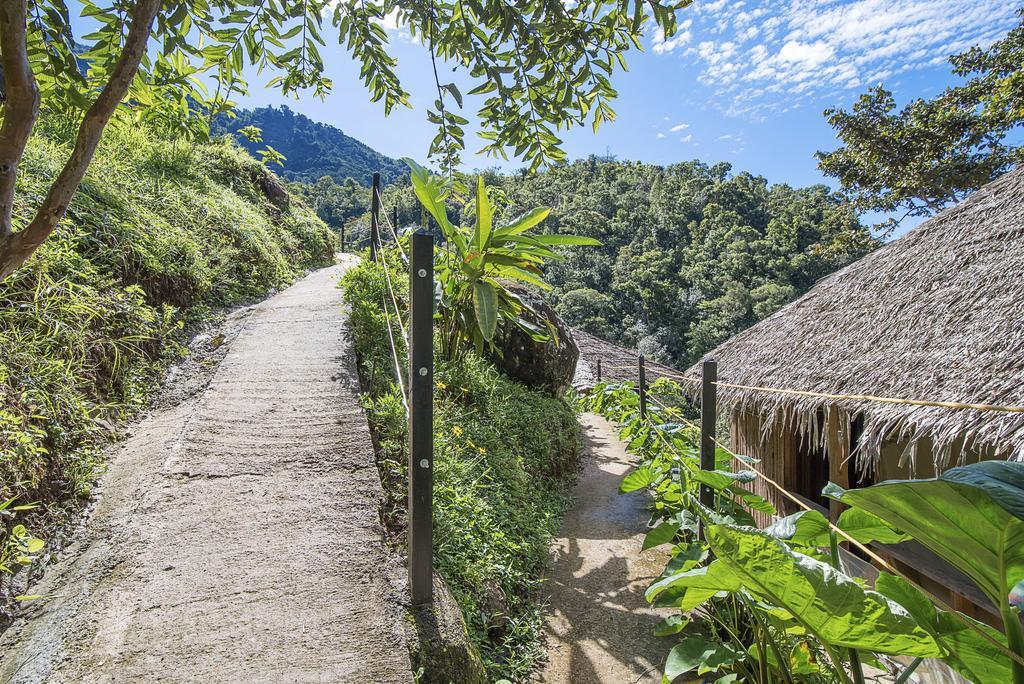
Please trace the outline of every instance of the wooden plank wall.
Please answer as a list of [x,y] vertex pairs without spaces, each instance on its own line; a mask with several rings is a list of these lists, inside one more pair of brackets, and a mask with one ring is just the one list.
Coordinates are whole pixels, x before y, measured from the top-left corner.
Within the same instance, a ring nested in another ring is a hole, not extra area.
[[[736,408],[731,415],[731,448],[735,453],[759,459],[760,463],[756,464],[757,469],[785,488],[796,481],[796,443],[793,431],[786,430],[782,424],[773,425],[770,433],[763,438],[762,420],[760,416]],[[759,478],[750,484],[750,489],[772,503],[780,516],[788,515],[798,510],[794,504],[770,485]],[[754,511],[753,516],[761,528],[773,523],[773,516]]]

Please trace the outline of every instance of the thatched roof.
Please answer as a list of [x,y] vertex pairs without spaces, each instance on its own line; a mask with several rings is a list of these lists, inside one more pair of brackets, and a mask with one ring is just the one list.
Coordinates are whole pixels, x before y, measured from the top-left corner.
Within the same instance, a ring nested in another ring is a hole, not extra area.
[[[628,381],[637,382],[639,376],[637,351],[613,344],[588,333],[575,329],[571,332],[580,352],[573,385],[577,389],[591,389],[597,381],[597,360],[601,359],[602,369],[602,379],[612,381]],[[653,383],[657,378],[665,376],[681,375],[681,371],[645,359],[645,372],[648,383]]]
[[[751,328],[733,337],[708,355],[716,359],[721,382],[827,393],[1024,406],[1024,167],[1008,173],[905,235],[816,284],[808,293]],[[945,467],[964,440],[973,447],[996,449],[1003,457],[1024,461],[1024,414],[835,400],[720,388],[722,401],[775,418],[791,420],[805,432],[814,433],[811,418],[820,409],[832,404],[851,415],[864,414],[865,428],[859,451],[861,467],[877,455],[882,439],[931,440],[937,468]],[[699,363],[685,374],[699,377]]]

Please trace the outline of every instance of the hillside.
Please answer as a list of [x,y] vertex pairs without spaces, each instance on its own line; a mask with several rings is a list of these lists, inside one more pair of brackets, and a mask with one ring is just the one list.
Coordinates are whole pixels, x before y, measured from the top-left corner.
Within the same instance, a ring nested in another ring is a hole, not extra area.
[[[682,367],[807,291],[817,280],[856,260],[880,244],[859,220],[853,207],[823,185],[800,187],[769,183],[765,177],[734,171],[728,163],[710,165],[697,160],[664,166],[636,162],[604,160],[592,157],[531,175],[486,173],[486,181],[494,186],[500,216],[511,217],[540,205],[553,208],[543,231],[589,236],[602,241],[602,247],[566,250],[566,259],[550,263],[544,276],[554,288],[549,295],[569,324],[612,342],[641,350],[650,358]],[[421,215],[409,185],[395,185],[384,190],[384,207],[397,207],[399,225],[419,224]],[[366,221],[356,216],[346,227],[347,239],[358,244],[366,238]],[[330,187],[331,206],[348,206],[338,195],[351,198],[355,190]],[[461,208],[450,203],[449,214],[454,219]]]
[[262,130],[262,142],[254,143],[236,135],[240,143],[252,153],[266,145],[271,146],[286,157],[281,174],[290,180],[311,183],[326,175],[341,184],[349,177],[364,185],[369,185],[372,173],[380,171],[383,183],[390,183],[408,172],[402,163],[381,154],[333,126],[315,121],[282,105],[278,108],[269,106],[252,110],[238,109],[235,118],[218,117],[213,126],[212,135],[232,133],[245,126],[256,126]]
[[[18,522],[44,537],[84,499],[104,466],[101,447],[115,435],[121,422],[145,405],[168,363],[181,355],[184,329],[207,318],[212,310],[250,301],[283,287],[308,268],[331,263],[335,246],[333,234],[304,204],[286,193],[278,180],[238,146],[229,142],[195,146],[158,140],[142,129],[122,127],[106,133],[93,163],[58,230],[23,267],[0,285],[0,501],[38,502],[38,509],[5,515],[0,523],[9,530]],[[68,129],[50,119],[37,128],[19,173],[15,225],[22,224],[32,214],[28,200],[41,194],[59,169],[67,149],[60,133]],[[0,596],[10,589],[0,572]],[[0,566],[11,561],[0,554]]]

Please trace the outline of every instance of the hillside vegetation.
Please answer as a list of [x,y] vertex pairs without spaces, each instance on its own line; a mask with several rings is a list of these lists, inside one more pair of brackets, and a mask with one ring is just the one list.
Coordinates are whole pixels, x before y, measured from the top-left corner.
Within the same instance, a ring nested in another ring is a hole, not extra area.
[[[87,175],[58,230],[26,265],[0,285],[0,503],[13,498],[20,504],[40,502],[38,509],[3,518],[2,532],[27,519],[30,526],[58,521],[79,497],[87,495],[102,463],[99,447],[115,433],[117,423],[144,404],[167,362],[177,356],[183,329],[216,309],[256,298],[286,285],[306,268],[329,263],[335,248],[333,233],[306,207],[282,192],[280,184],[261,164],[231,142],[197,146],[155,140],[140,129],[109,130]],[[31,141],[18,178],[16,225],[28,219],[30,206],[55,175],[67,153],[63,125],[50,119]],[[7,541],[0,535],[0,551]]]
[[[543,653],[541,645],[542,616],[540,577],[548,562],[548,548],[568,501],[567,491],[581,443],[573,411],[565,402],[512,381],[472,352],[454,361],[438,355],[435,367],[434,441],[434,547],[436,570],[443,576],[461,608],[470,639],[478,648],[491,682],[505,677],[523,681]],[[363,401],[378,443],[378,463],[387,497],[382,516],[393,543],[404,547],[407,521],[407,420],[399,387],[395,382],[382,301],[387,292],[383,266],[367,259],[346,273],[341,282],[351,313],[350,324],[365,390]],[[408,304],[407,279],[396,279],[398,303],[405,313]],[[393,274],[403,268],[394,249],[383,254],[390,261]],[[399,338],[399,355],[405,354]]]
[[[554,288],[549,295],[563,317],[575,327],[639,350],[657,360],[685,366],[724,340],[759,321],[808,290],[819,279],[856,260],[880,244],[860,222],[853,207],[823,185],[796,188],[744,172],[734,173],[728,164],[709,165],[696,161],[665,166],[591,158],[530,175],[485,173],[499,217],[512,217],[539,205],[553,208],[542,232],[595,237],[603,246],[566,252],[567,259],[550,263],[544,277]],[[384,189],[384,207],[398,207],[398,225],[420,225],[421,213],[411,187],[403,184]],[[356,188],[331,187],[329,206],[342,207],[352,215],[359,205]],[[362,215],[347,220],[346,239],[350,245],[365,243],[368,220]],[[450,202],[449,215],[456,219],[460,207]]]
[[406,167],[400,162],[385,156],[333,126],[315,121],[282,105],[278,107],[269,106],[251,110],[237,109],[233,118],[223,115],[217,118],[210,132],[214,135],[233,133],[246,126],[256,126],[262,130],[262,142],[250,142],[242,136],[235,136],[252,154],[265,145],[271,146],[286,157],[281,172],[287,179],[312,183],[325,176],[340,184],[350,177],[363,186],[369,186],[372,174],[379,171],[383,183],[390,183],[406,173]]

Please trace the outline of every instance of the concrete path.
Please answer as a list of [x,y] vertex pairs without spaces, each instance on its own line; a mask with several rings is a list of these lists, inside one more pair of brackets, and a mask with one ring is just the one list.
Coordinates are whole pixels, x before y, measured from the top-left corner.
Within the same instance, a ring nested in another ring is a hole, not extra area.
[[662,663],[674,642],[652,636],[652,628],[673,610],[652,610],[642,595],[652,580],[660,574],[667,559],[662,550],[654,549],[641,553],[644,531],[649,515],[645,508],[650,499],[644,491],[620,496],[617,489],[622,476],[629,470],[634,460],[625,450],[613,425],[598,415],[584,414],[580,417],[584,430],[583,470],[573,492],[574,504],[564,519],[561,537],[555,541],[553,566],[548,574],[546,586],[551,595],[547,632],[549,660],[540,676],[541,681],[557,684],[627,684],[635,682],[660,683]]
[[412,682],[397,595],[385,580],[389,565],[377,512],[381,490],[365,418],[357,402],[358,385],[352,349],[343,336],[345,323],[336,282],[344,264],[315,272],[252,310],[205,389],[175,406],[159,409],[137,425],[133,435],[116,450],[92,516],[64,557],[31,592],[53,596],[32,605],[26,617],[0,636],[0,682]]

